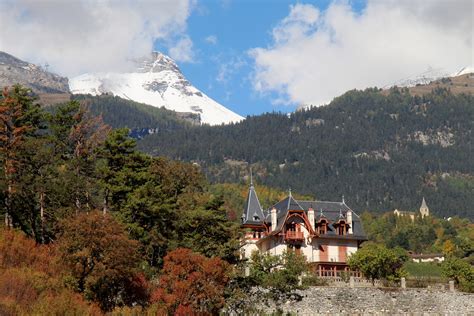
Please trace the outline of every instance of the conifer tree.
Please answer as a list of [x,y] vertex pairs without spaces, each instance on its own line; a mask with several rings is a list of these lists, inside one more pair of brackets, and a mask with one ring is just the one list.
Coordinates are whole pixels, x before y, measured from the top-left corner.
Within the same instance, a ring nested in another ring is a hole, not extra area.
[[17,173],[22,164],[22,158],[20,152],[27,138],[32,136],[40,126],[41,122],[41,113],[38,105],[33,103],[33,98],[29,95],[30,91],[17,85],[9,89],[4,88],[0,102],[0,152],[3,170],[6,186],[6,191],[4,195],[5,221],[5,226],[9,227],[13,227],[13,216],[15,216],[12,202],[15,191]]

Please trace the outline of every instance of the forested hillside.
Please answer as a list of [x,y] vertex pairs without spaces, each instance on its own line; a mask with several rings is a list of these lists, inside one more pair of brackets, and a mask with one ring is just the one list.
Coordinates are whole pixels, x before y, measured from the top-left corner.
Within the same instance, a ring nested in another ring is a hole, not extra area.
[[[177,112],[136,102],[111,95],[92,96],[90,95],[73,95],[72,99],[79,102],[88,108],[91,114],[95,116],[101,116],[104,123],[114,128],[129,128],[131,131],[131,136],[135,138],[140,138],[151,133],[157,133],[165,130],[170,131],[180,129],[185,126],[200,125],[200,119],[197,114]],[[49,107],[51,113],[58,105]]]
[[198,163],[212,182],[242,182],[244,176],[248,175],[248,164],[252,164],[258,183],[282,189],[290,187],[301,194],[308,194],[323,200],[340,200],[343,195],[350,206],[356,210],[387,211],[396,208],[404,210],[417,210],[424,195],[432,212],[440,216],[456,215],[474,218],[474,161],[472,128],[474,124],[474,98],[470,95],[454,95],[445,89],[438,89],[424,96],[411,96],[407,89],[393,89],[386,96],[377,89],[368,89],[364,91],[350,91],[336,99],[328,106],[300,111],[288,115],[273,113],[250,117],[241,123],[215,127],[203,126],[163,132],[148,136],[139,142],[139,148],[145,152]]

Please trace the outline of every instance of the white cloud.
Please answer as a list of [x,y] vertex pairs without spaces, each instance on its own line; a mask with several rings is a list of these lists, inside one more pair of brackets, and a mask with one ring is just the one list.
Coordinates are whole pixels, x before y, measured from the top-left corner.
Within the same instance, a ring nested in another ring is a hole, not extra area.
[[262,93],[278,92],[277,103],[287,99],[291,103],[320,105],[352,88],[365,88],[371,86],[383,87],[404,78],[422,73],[430,68],[441,69],[448,73],[453,72],[473,63],[472,39],[473,33],[472,4],[471,0],[459,0],[401,1],[389,0],[383,1],[369,0],[365,9],[357,14],[347,2],[336,1],[329,6],[327,10],[322,11],[311,5],[298,4],[290,7],[289,15],[281,21],[273,30],[273,44],[265,48],[256,48],[250,51],[250,55],[254,60],[254,89]]
[[169,53],[170,57],[179,62],[194,62],[193,44],[191,40],[188,36],[186,36],[177,41],[177,42],[173,47],[169,48]]
[[74,75],[84,72],[114,70],[124,66],[129,59],[143,56],[151,52],[155,40],[171,41],[185,33],[187,19],[193,6],[193,0],[134,1],[130,0],[114,1],[101,1],[79,0],[70,1],[54,0],[41,1],[29,0],[2,0],[0,4],[0,50],[10,53],[22,59],[36,63],[48,62],[52,70],[67,75]]
[[229,82],[230,78],[234,76],[240,69],[246,65],[246,61],[239,57],[232,57],[231,59],[226,62],[220,62],[218,58],[215,60],[220,63],[217,76],[216,75],[216,80],[222,84],[226,84]]
[[218,40],[217,41],[217,37],[214,35],[210,35],[206,37],[205,40],[208,43],[214,45],[216,45]]

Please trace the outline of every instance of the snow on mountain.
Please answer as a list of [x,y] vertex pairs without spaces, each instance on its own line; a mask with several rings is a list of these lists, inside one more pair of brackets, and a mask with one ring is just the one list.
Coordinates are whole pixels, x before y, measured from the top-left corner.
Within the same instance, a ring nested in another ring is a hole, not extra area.
[[474,72],[474,68],[471,66],[464,67],[457,72],[451,73],[441,68],[436,69],[430,68],[426,71],[422,73],[402,79],[383,88],[388,88],[392,86],[405,87],[413,87],[417,85],[426,85],[433,81],[443,78],[448,77],[454,77],[462,75],[468,73]]
[[450,77],[460,76],[465,74],[474,73],[474,67],[472,66],[463,67],[463,68],[457,72],[450,75]]
[[202,122],[212,125],[226,124],[243,120],[244,118],[228,109],[210,98],[192,85],[183,75],[174,61],[163,53],[153,52],[150,58],[146,58],[136,61],[137,67],[132,72],[124,73],[89,73],[70,79],[70,89],[73,94],[84,94],[99,95],[105,93],[111,93],[117,96],[158,107],[162,107],[179,112],[189,112],[199,114]]

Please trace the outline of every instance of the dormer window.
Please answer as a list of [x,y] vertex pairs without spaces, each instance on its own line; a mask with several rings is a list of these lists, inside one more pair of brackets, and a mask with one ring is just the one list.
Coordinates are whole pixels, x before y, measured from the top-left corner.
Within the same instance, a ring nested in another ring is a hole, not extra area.
[[259,216],[256,216],[256,214],[253,218],[254,221],[259,221],[260,220]]
[[325,219],[321,219],[319,222],[318,227],[318,232],[320,235],[328,233],[327,232],[327,226],[328,224],[326,220]]
[[346,235],[346,225],[345,221],[342,220],[338,222],[338,235]]

